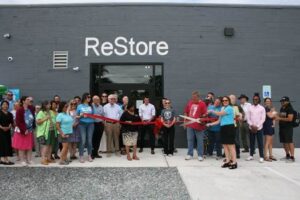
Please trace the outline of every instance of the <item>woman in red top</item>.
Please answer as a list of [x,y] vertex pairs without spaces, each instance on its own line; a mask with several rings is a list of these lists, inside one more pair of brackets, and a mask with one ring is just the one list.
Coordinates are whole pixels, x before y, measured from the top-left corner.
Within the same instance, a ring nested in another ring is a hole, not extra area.
[[20,101],[20,103],[21,107],[17,110],[16,115],[16,124],[15,133],[13,139],[13,147],[19,151],[20,160],[22,165],[25,166],[28,164],[32,164],[32,150],[34,142],[33,141],[33,134],[34,124],[34,112],[33,107],[29,106],[30,105],[30,101],[31,99],[26,96],[23,96]]

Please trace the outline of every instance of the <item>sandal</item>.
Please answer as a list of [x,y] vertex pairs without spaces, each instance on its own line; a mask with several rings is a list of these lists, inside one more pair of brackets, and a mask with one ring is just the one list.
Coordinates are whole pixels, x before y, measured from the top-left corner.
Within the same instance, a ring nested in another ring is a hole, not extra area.
[[133,156],[133,160],[140,160],[137,156]]
[[232,162],[233,161],[231,161],[227,162],[225,162],[220,166],[223,168],[231,167],[230,166]]
[[268,158],[269,157],[264,157],[264,161],[272,162],[272,159]]
[[233,164],[234,163],[231,163],[228,168],[231,169],[237,169],[238,166],[237,163]]
[[132,161],[132,159],[130,155],[127,155],[127,159],[128,161]]
[[268,158],[271,159],[273,161],[277,161],[277,159],[275,157],[271,156]]

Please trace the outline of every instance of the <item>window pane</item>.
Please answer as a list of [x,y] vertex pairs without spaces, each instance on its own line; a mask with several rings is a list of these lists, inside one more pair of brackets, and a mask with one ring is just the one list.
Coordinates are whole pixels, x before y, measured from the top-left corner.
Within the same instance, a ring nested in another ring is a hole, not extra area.
[[103,65],[101,69],[101,82],[104,83],[130,83],[128,84],[136,83],[150,84],[153,80],[153,66],[151,65]]
[[163,97],[163,87],[162,72],[162,65],[155,65],[155,96],[158,97]]

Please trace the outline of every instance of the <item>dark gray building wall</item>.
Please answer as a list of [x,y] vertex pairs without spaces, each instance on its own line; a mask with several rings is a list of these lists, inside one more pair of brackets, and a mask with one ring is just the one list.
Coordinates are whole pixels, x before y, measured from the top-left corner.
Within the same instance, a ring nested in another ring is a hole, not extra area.
[[[172,6],[164,5],[158,6],[94,5],[86,6],[18,7],[0,7],[0,29],[2,35],[8,32],[13,36],[10,40],[0,37],[0,83],[13,88],[20,88],[22,94],[34,96],[38,100],[53,98],[53,94],[58,94],[67,99],[89,90],[90,68],[90,63],[129,62],[158,62],[164,64],[164,95],[173,100],[173,104],[178,113],[182,113],[183,109],[193,90],[198,90],[203,94],[211,90],[218,95],[234,94],[238,95],[244,93],[250,96],[255,92],[261,92],[263,84],[272,85],[272,96],[274,101],[279,100],[281,96],[286,95],[290,96],[296,109],[300,110],[299,78],[300,66],[300,8],[285,8],[198,6]],[[113,41],[117,36],[134,37],[136,41],[165,40],[169,45],[169,54],[165,56],[93,56],[84,57],[85,37],[98,37],[100,41]],[[56,50],[69,50],[69,70],[52,70],[52,52]],[[177,128],[176,146],[185,146],[185,134],[181,128]],[[235,28],[235,34],[233,38],[224,38],[223,29],[228,26]],[[295,140],[299,141],[299,130],[295,128]],[[81,70],[77,72],[72,71],[72,66],[78,66]],[[7,56],[13,56],[13,62],[7,62]],[[279,109],[279,103],[275,101],[275,106]]]

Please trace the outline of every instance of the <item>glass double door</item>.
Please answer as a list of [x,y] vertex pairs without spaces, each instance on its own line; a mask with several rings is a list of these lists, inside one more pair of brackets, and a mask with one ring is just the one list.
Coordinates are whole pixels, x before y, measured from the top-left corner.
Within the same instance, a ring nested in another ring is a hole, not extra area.
[[163,76],[162,72],[163,64],[107,64],[91,63],[91,79],[90,85],[91,93],[100,95],[102,92],[106,92],[108,94],[118,94],[118,101],[121,103],[123,97],[128,96],[129,100],[135,104],[137,108],[142,104],[144,97],[150,97],[150,102],[156,106],[159,106],[160,101],[163,96]]

